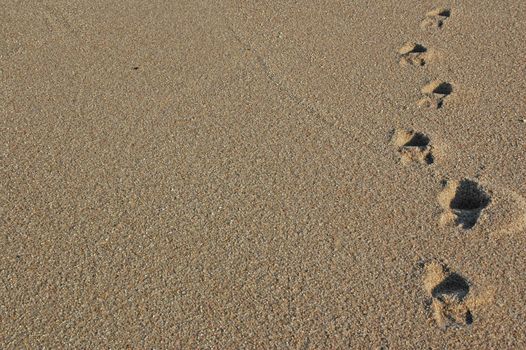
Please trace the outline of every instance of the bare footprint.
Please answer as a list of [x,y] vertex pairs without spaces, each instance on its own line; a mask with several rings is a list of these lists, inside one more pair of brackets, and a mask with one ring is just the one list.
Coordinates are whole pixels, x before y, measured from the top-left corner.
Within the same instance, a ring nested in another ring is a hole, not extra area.
[[444,101],[453,91],[453,85],[449,83],[438,80],[434,80],[427,84],[421,89],[421,93],[424,95],[417,103],[419,107],[424,108],[438,109],[443,107]]
[[473,228],[477,223],[484,210],[491,202],[491,195],[478,183],[469,179],[463,179],[459,181],[451,181],[447,183],[444,189],[440,194],[438,198],[440,204],[444,210],[440,220],[441,226],[453,225],[468,230]]
[[430,143],[430,138],[423,133],[414,131],[409,129],[399,129],[394,131],[393,140],[394,145],[396,146],[401,160],[404,165],[412,162],[416,162],[424,164],[431,164],[435,161],[432,153],[433,149],[432,145]]
[[451,327],[458,328],[470,325],[473,323],[474,318],[470,307],[473,302],[470,298],[470,285],[468,281],[458,273],[451,272],[447,266],[435,260],[424,263],[424,288],[427,293],[426,305],[432,321],[434,321],[439,328],[444,329]]
[[399,61],[402,66],[424,66],[432,59],[433,55],[427,48],[420,44],[412,42],[407,42],[398,50],[399,56]]
[[421,28],[425,30],[438,30],[443,28],[445,21],[449,18],[451,14],[451,10],[448,8],[436,8],[426,13],[425,18],[421,22]]

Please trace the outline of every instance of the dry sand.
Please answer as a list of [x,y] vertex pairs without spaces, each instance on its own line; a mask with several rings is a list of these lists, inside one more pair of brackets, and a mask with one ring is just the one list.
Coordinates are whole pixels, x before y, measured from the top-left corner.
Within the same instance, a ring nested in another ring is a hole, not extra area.
[[415,0],[356,1],[138,1],[4,0],[0,8],[0,78],[1,82],[0,185],[0,348],[271,349],[520,349],[526,347],[526,149],[526,1],[518,0],[419,1]]

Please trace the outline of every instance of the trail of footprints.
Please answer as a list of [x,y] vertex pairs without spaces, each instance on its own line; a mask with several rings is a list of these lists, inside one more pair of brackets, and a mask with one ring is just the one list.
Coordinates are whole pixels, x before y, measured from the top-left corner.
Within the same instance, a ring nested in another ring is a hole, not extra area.
[[[426,296],[425,306],[430,318],[435,325],[442,329],[463,327],[471,325],[476,319],[473,313],[473,307],[482,303],[472,295],[470,282],[458,272],[454,272],[442,262],[433,260],[420,264],[423,271],[423,283]],[[474,228],[482,215],[491,202],[491,194],[475,181],[470,179],[462,179],[458,181],[444,181],[438,199],[442,212],[439,222],[441,227],[457,227],[463,230],[470,230]],[[393,131],[391,141],[399,154],[400,162],[405,165],[415,164],[432,165],[436,162],[435,149],[429,136],[422,132],[411,129],[398,129]],[[417,102],[418,107],[426,109],[434,110],[443,108],[448,98],[453,92],[453,85],[445,81],[439,80],[431,80],[421,88],[422,97]],[[401,66],[423,67],[434,60],[435,54],[423,45],[415,42],[407,42],[398,50],[398,58]],[[451,8],[437,8],[427,12],[421,23],[421,28],[427,32],[442,30],[451,15]]]

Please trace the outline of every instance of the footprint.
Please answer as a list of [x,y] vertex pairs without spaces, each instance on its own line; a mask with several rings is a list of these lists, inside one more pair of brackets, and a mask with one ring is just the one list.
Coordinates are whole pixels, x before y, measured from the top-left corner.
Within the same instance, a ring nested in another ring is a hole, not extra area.
[[449,83],[438,80],[434,80],[424,86],[421,90],[421,92],[424,96],[417,103],[419,107],[424,108],[428,108],[437,109],[442,108],[444,104],[444,100],[453,92],[453,85]]
[[425,18],[421,22],[421,28],[425,30],[438,30],[443,28],[445,21],[449,18],[451,14],[451,10],[448,8],[436,8],[426,13]]
[[416,66],[423,66],[427,64],[432,57],[432,55],[427,48],[420,44],[412,42],[406,42],[398,51],[400,59],[399,61],[402,66],[409,66],[407,65]]
[[435,161],[432,153],[433,149],[432,145],[430,143],[430,138],[423,133],[414,131],[409,129],[400,129],[394,131],[393,142],[396,147],[401,159],[402,163],[407,164],[411,162],[416,162],[424,164],[431,164]]
[[476,224],[484,210],[491,202],[491,197],[484,189],[481,185],[474,181],[469,179],[463,179],[459,181],[452,181],[447,183],[444,189],[440,194],[438,200],[444,211],[441,217],[440,222],[442,226],[453,225],[468,230],[473,228]]
[[458,328],[471,325],[474,319],[470,306],[480,304],[481,302],[470,297],[470,285],[468,281],[458,273],[451,272],[447,266],[435,260],[424,263],[424,287],[427,293],[427,297],[426,304],[431,318],[439,328],[444,329],[451,327]]

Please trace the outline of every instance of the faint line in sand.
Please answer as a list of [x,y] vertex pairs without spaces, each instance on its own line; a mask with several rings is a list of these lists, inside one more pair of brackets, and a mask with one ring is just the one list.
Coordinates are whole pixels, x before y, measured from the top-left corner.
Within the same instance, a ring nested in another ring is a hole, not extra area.
[[258,64],[261,68],[268,80],[272,82],[275,87],[283,94],[295,103],[303,108],[310,115],[319,119],[325,124],[347,136],[349,136],[354,140],[354,135],[348,131],[339,127],[334,123],[330,121],[317,109],[308,103],[305,98],[301,98],[283,86],[283,82],[272,73],[267,63],[266,59],[259,54],[257,52],[251,45],[245,43],[230,25],[227,25],[228,29],[238,43],[246,50],[251,52],[255,57]]

